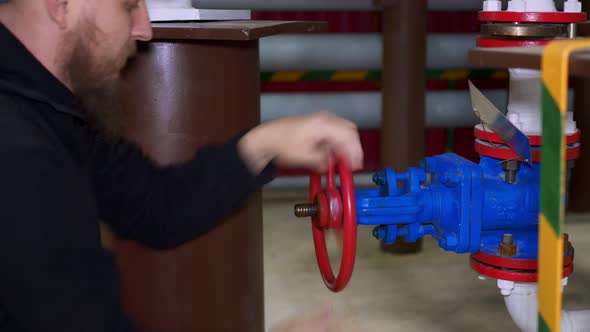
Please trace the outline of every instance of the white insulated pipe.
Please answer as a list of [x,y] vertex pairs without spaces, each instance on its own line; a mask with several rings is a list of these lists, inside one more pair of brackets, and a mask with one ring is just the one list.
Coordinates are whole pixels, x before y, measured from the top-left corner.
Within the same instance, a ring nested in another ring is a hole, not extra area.
[[[260,66],[262,71],[283,71],[300,70],[304,71],[317,70],[381,70],[383,63],[383,43],[381,34],[376,33],[346,34],[299,34],[271,36],[260,40]],[[476,46],[476,34],[466,33],[450,34],[439,33],[427,35],[427,67],[439,69],[473,68],[477,67],[468,63],[468,50]]]
[[[538,324],[538,283],[524,283],[502,280],[498,280],[498,285],[504,298],[507,309],[515,324],[523,332],[537,332]],[[590,332],[590,310],[577,310],[571,311],[567,310],[563,310],[561,314],[562,317],[560,330],[563,332]],[[562,287],[567,284],[567,278],[563,279]]]
[[[360,129],[381,128],[382,97],[379,92],[352,92],[350,93],[263,93],[261,97],[261,113],[262,121],[267,121],[289,116],[304,114],[325,110],[332,112],[355,123]],[[471,127],[478,123],[478,119],[472,109],[470,97],[468,91],[429,91],[426,96],[426,127],[433,128],[456,127]],[[506,109],[507,99],[507,92],[503,90],[484,90],[483,93],[501,110]]]
[[[241,9],[289,11],[302,10],[374,10],[379,9],[374,0],[193,0],[193,5],[197,8],[222,9]],[[482,9],[483,0],[428,0],[428,6],[430,10],[440,10],[449,11],[453,10],[470,11]]]
[[[307,190],[310,184],[310,180],[309,176],[303,176],[297,175],[295,176],[291,176],[277,177],[263,188],[266,190]],[[375,172],[365,172],[359,173],[353,175],[354,184],[356,189],[377,189],[378,187],[373,183],[372,178]],[[338,176],[336,179],[336,185],[341,185]],[[325,177],[323,177],[321,181],[325,182]]]
[[[262,121],[272,120],[284,117],[311,113],[324,110],[332,112],[355,123],[361,129],[381,128],[382,97],[379,92],[339,92],[337,93],[262,93],[261,98],[261,115]],[[425,127],[430,128],[459,128],[472,127],[480,122],[472,109],[471,101],[468,91],[458,90],[451,91],[428,91],[425,98],[426,108],[426,116]],[[506,90],[482,90],[483,94],[502,112],[506,112],[508,94]],[[572,110],[574,94],[570,89],[569,100],[569,110]],[[571,118],[568,127],[572,126]]]

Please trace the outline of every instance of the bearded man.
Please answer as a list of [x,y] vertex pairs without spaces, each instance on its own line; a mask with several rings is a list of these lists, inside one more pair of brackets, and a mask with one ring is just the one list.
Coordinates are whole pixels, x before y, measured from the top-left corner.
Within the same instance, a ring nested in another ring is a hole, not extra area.
[[113,257],[102,248],[98,220],[104,220],[119,237],[141,242],[153,248],[173,248],[196,238],[217,225],[251,195],[273,179],[275,167],[304,167],[320,171],[325,171],[329,157],[336,153],[346,156],[353,170],[360,169],[363,157],[356,126],[348,121],[328,113],[286,118],[262,124],[222,144],[202,147],[190,162],[162,169],[146,159],[138,148],[122,139],[124,112],[117,104],[120,73],[127,61],[134,54],[137,41],[149,41],[153,33],[144,0],[12,0],[0,5],[0,247],[0,331],[111,332],[137,331],[120,306],[118,271]]

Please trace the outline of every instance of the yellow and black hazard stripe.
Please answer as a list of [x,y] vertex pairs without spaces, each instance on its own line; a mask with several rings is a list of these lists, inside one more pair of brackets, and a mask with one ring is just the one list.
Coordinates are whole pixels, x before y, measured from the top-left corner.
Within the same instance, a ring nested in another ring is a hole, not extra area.
[[560,330],[562,299],[563,257],[563,231],[566,167],[566,157],[565,127],[568,98],[568,80],[569,58],[572,52],[582,49],[590,49],[590,39],[554,41],[544,48],[542,61],[543,137],[541,172],[541,180],[539,234],[539,265],[538,270],[539,302],[539,331],[555,332]]

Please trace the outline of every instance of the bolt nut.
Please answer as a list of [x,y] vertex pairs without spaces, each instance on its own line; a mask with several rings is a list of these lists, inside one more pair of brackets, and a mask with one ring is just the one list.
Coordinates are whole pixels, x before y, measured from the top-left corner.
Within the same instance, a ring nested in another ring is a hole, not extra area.
[[515,243],[514,245],[514,240],[512,234],[504,234],[503,237],[502,243],[499,244],[498,248],[498,252],[501,256],[506,257],[512,257],[516,255],[517,253],[517,247]]
[[569,234],[565,233],[563,235],[564,253],[565,252],[569,251],[572,247],[572,245],[570,241],[569,240]]
[[512,257],[516,255],[517,253],[517,246],[514,244],[510,245],[500,244],[498,248],[498,252],[501,256],[508,257]]
[[372,233],[375,239],[376,238],[377,240],[381,240],[385,239],[386,235],[386,232],[384,228],[382,227],[375,227]]

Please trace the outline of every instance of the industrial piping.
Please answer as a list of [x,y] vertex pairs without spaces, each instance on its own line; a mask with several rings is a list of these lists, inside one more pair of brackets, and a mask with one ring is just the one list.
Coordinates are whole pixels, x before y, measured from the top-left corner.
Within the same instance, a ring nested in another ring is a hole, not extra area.
[[[380,8],[375,5],[374,0],[338,0],[336,1],[326,0],[233,0],[192,0],[193,7],[207,9],[242,9],[265,10],[281,10],[285,11],[294,10],[376,10]],[[429,10],[444,10],[448,11],[452,10],[469,11],[479,10],[481,7],[481,0],[428,0],[428,6]]]
[[[498,280],[498,287],[501,291],[508,311],[515,324],[522,332],[538,332],[538,287],[536,283],[529,283],[515,282],[504,280]],[[561,332],[579,332],[590,331],[590,310],[563,310],[561,314],[562,318],[561,323]],[[563,278],[563,286],[566,286],[568,278]]]
[[[322,34],[304,35],[298,34],[274,36],[260,41],[260,63],[262,71],[296,70],[374,70],[381,69],[383,65],[383,42],[381,34],[375,33],[339,33],[337,34]],[[446,69],[460,69],[476,67],[468,63],[467,57],[468,50],[476,46],[477,35],[470,33],[457,34],[451,33],[438,33],[427,35],[427,68]]]
[[[266,121],[288,116],[304,114],[321,110],[329,110],[356,123],[360,129],[381,128],[381,106],[382,100],[379,92],[348,92],[346,93],[264,93],[261,97],[261,111],[262,120]],[[429,128],[461,128],[470,127],[480,122],[472,111],[468,91],[429,91],[426,95],[426,118],[425,125]],[[483,90],[486,96],[500,109],[506,109],[508,100],[506,90]],[[574,99],[573,91],[570,91],[570,99]]]

